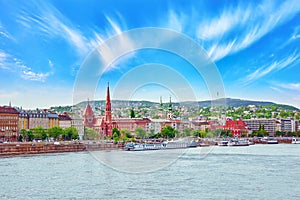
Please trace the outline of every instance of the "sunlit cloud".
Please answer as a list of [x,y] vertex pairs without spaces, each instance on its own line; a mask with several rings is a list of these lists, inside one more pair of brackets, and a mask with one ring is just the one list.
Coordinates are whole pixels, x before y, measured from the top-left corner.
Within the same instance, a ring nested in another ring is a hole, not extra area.
[[11,71],[13,71],[15,68],[14,63],[15,65],[15,60],[12,55],[11,55],[0,49],[0,69]]
[[[43,2],[43,6],[39,6],[39,10],[37,10],[33,13],[26,13],[25,11],[20,15],[18,19],[20,23],[24,26],[28,28],[34,26],[43,33],[51,37],[61,37],[77,50],[81,58],[82,58],[88,55],[88,53],[95,49],[100,45],[104,43],[105,40],[110,38],[115,35],[121,34],[126,28],[122,23],[123,19],[118,15],[118,20],[108,16],[105,16],[108,24],[107,28],[103,30],[99,31],[92,31],[92,36],[87,37],[73,24],[61,13],[54,7],[50,4]],[[133,45],[132,41],[128,38],[123,37],[119,42],[118,47],[107,47],[105,52],[102,52],[103,56],[104,63],[108,63],[114,55],[116,50]]]
[[0,39],[1,37],[4,38],[10,39],[14,41],[16,40],[12,37],[12,36],[6,29],[2,24],[0,21]]
[[[176,12],[170,11],[168,15],[168,19],[165,26],[173,29],[179,31],[193,30],[196,26],[196,33],[190,36],[197,38],[204,47],[213,61],[216,61],[247,48],[280,25],[294,17],[300,10],[300,3],[296,0],[279,2],[275,1],[264,1],[260,4],[249,2],[245,2],[236,6],[229,6],[224,8],[221,13],[216,15],[213,17],[198,14],[198,16],[192,19],[193,23],[190,23],[191,20],[187,20],[183,17],[187,13],[181,12]],[[293,37],[298,38],[297,33]],[[186,31],[190,33],[192,31]]]
[[300,91],[300,83],[280,83],[275,85],[277,85],[277,86],[283,89],[293,90],[296,91]]
[[8,55],[4,52],[0,50],[0,69],[8,69],[8,66],[7,68],[6,63]]
[[49,58],[48,63],[49,67],[52,68],[54,67],[54,64],[53,63]]
[[176,31],[181,32],[183,31],[183,26],[184,26],[186,22],[185,19],[185,15],[182,13],[176,13],[175,11],[171,10],[169,13],[168,19],[166,27],[172,29]]
[[9,54],[5,53],[5,52],[0,50],[0,69],[6,70],[15,73],[20,73],[21,78],[25,79],[26,80],[36,81],[45,82],[46,78],[53,73],[52,68],[53,70],[53,64],[49,59],[49,67],[52,69],[48,72],[44,73],[37,73],[32,70],[32,68],[25,66],[22,61]]
[[27,10],[23,10],[20,14],[17,19],[18,22],[27,28],[31,29],[35,29],[41,31],[45,35],[52,37],[61,37],[67,41],[71,46],[75,47],[76,51],[81,55],[87,54],[89,50],[86,44],[86,38],[82,35],[80,31],[75,28],[70,21],[66,18],[54,7],[52,5],[45,2],[39,2],[39,6],[32,12],[28,12]]
[[32,69],[30,69],[26,71],[23,71],[23,75],[22,73],[21,77],[26,80],[36,81],[45,82],[46,79],[49,75],[49,73],[37,73],[30,70]]
[[244,25],[247,21],[251,15],[251,10],[252,12],[253,8],[244,8],[240,6],[236,7],[238,8],[229,8],[225,10],[218,16],[209,20],[204,20],[198,25],[197,32],[197,37],[203,40],[221,39],[223,35],[224,35],[231,31],[238,26]]
[[293,54],[287,57],[280,60],[277,60],[268,64],[262,66],[255,71],[248,75],[246,77],[243,81],[247,84],[259,79],[267,75],[272,72],[281,70],[294,64],[299,61],[300,55],[297,53],[293,53]]
[[[213,42],[212,46],[208,50],[209,54],[214,61],[219,60],[231,54],[235,53],[248,47],[261,38],[270,32],[275,28],[296,15],[300,10],[300,5],[298,1],[292,1],[285,1],[279,6],[274,5],[278,2],[270,1],[265,1],[261,4],[257,6],[250,7],[243,9],[239,8],[231,14],[225,14],[226,17],[220,18],[220,21],[215,22],[210,26],[215,26],[217,30],[220,25],[218,24],[228,23],[229,25],[223,28],[221,26],[221,31],[218,32],[220,37],[229,32],[237,31],[237,34],[232,34],[236,37],[229,37],[224,42],[222,38]],[[245,16],[241,16],[244,11]],[[240,22],[238,18],[241,18]],[[204,33],[207,30],[203,30]],[[222,22],[222,20],[226,22]]]
[[[107,71],[119,68],[119,67],[113,64],[117,60],[113,60],[116,58],[119,59],[120,53],[121,52],[128,48],[134,50],[135,48],[135,42],[137,41],[133,41],[130,37],[131,36],[126,36],[126,34],[122,34],[121,36],[117,37],[117,42],[114,42],[115,46],[114,45],[110,45],[110,46],[106,45],[104,41],[98,33],[96,36],[96,40],[103,43],[100,43],[97,47],[101,46],[101,51],[98,49],[98,52],[101,59],[103,63],[107,68],[105,70]],[[126,27],[122,27],[126,25],[120,25],[123,21],[121,17],[119,15],[119,21],[106,16],[106,18],[109,23],[110,27],[113,27],[109,30],[107,30],[105,34],[107,38],[110,38],[114,36],[119,35],[125,30],[126,30]],[[130,59],[134,57],[134,53],[129,53],[131,54],[125,55],[122,57],[124,61]],[[95,44],[95,40],[93,41],[91,42]]]

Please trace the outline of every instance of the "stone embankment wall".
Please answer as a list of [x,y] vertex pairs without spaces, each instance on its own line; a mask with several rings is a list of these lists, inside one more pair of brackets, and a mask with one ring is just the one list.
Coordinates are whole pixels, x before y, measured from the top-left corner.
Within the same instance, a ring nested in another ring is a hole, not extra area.
[[71,152],[85,151],[86,149],[85,145],[81,143],[62,143],[58,144],[50,143],[43,143],[45,142],[37,143],[28,142],[24,143],[16,143],[0,144],[0,157],[6,156],[10,156],[26,154],[33,154],[50,153]]
[[116,144],[112,143],[101,143],[91,142],[89,143],[85,143],[86,150],[90,151],[99,150],[107,150],[120,149],[124,149],[124,144],[120,143]]

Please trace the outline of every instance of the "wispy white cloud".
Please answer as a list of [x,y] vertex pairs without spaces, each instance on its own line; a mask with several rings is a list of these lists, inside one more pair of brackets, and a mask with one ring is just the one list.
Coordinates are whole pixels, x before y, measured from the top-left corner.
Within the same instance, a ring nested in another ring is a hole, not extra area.
[[14,69],[14,65],[15,61],[14,62],[13,56],[12,56],[4,51],[0,49],[0,69],[12,71]]
[[32,68],[28,67],[25,65],[20,61],[16,60],[15,64],[16,64],[18,68],[18,72],[19,70],[21,74],[21,78],[23,78],[25,80],[36,81],[41,82],[45,82],[48,77],[53,74],[53,70],[51,66],[49,67],[51,68],[50,71],[46,72],[35,72]]
[[[219,60],[228,55],[235,53],[248,47],[257,41],[270,32],[275,28],[293,17],[300,11],[300,5],[298,1],[292,0],[290,1],[285,1],[279,5],[276,4],[279,2],[271,1],[265,1],[261,4],[257,6],[250,7],[244,8],[239,8],[236,12],[232,12],[232,14],[227,14],[225,18],[231,26],[227,29],[220,29],[226,31],[218,33],[220,36],[230,32],[237,31],[236,37],[228,37],[228,39],[224,41],[220,40],[213,41],[213,46],[217,44],[217,48],[210,47],[209,54],[213,60]],[[243,16],[243,12],[240,11],[244,9],[245,16]],[[217,29],[218,27],[218,23],[215,23]],[[239,18],[243,20],[239,21]],[[221,18],[220,20],[225,20]],[[223,22],[218,22],[221,24]]]
[[0,38],[3,37],[3,38],[7,38],[13,40],[15,40],[12,36],[6,29],[2,24],[0,21]]
[[[108,16],[105,16],[108,26],[105,28],[100,30],[96,28],[95,30],[85,30],[85,33],[81,32],[76,25],[72,24],[72,22],[65,17],[60,11],[50,4],[43,2],[37,8],[34,13],[24,11],[20,14],[18,18],[18,22],[27,28],[39,30],[43,34],[52,37],[58,37],[62,38],[66,41],[72,46],[73,46],[80,56],[80,60],[86,56],[93,50],[103,43],[107,39],[111,37],[122,33],[126,28],[122,22],[124,21],[120,14],[116,13],[117,17],[113,18]],[[129,47],[133,45],[133,42],[128,38],[123,37],[120,41],[118,46],[110,47],[106,47],[105,52],[102,52],[103,55],[102,58],[106,64],[111,60],[110,59],[114,57],[116,50],[120,50],[124,47]],[[84,34],[92,33],[88,36]]]
[[197,38],[207,51],[212,60],[216,61],[247,48],[279,26],[295,16],[296,14],[300,12],[300,5],[298,0],[280,1],[271,1],[265,0],[259,3],[255,2],[243,2],[234,6],[230,5],[224,8],[219,15],[212,17],[206,13],[193,18],[192,20],[187,20],[183,18],[184,14],[183,12],[180,13],[171,11],[169,14],[166,27],[171,28],[173,27],[169,25],[173,25],[177,31],[183,30],[188,33],[187,29],[194,30],[196,26],[196,34],[191,36]]
[[20,76],[24,79],[27,80],[36,81],[45,82],[46,79],[49,75],[49,73],[38,73],[31,71],[31,69],[30,69],[26,71],[23,71],[22,75]]
[[262,66],[255,71],[248,75],[247,74],[246,78],[242,81],[247,84],[259,79],[267,75],[272,72],[282,70],[282,69],[290,66],[298,62],[300,57],[300,56],[298,53],[294,52],[293,54],[280,60],[277,60],[273,62]]
[[251,15],[252,8],[244,8],[240,6],[239,5],[236,9],[232,7],[225,10],[218,16],[209,20],[204,20],[198,25],[197,32],[197,37],[203,40],[207,40],[218,39],[222,38],[222,36],[238,26],[244,25],[247,21]]
[[271,89],[277,92],[283,93],[283,90],[279,89],[278,87],[270,86],[270,90]]
[[49,58],[48,63],[49,67],[52,68],[54,67],[54,64],[53,63]]
[[184,26],[186,22],[186,18],[184,13],[176,13],[175,11],[171,10],[170,9],[168,19],[166,27],[172,29],[176,31],[181,32],[183,31],[183,26]]
[[1,69],[14,73],[20,73],[21,78],[28,80],[36,81],[45,82],[45,81],[49,75],[53,74],[52,67],[53,67],[53,63],[49,60],[49,67],[52,69],[48,72],[44,73],[40,72],[38,73],[33,71],[33,69],[23,64],[23,62],[11,55],[1,50],[0,51],[0,69]]
[[[120,35],[122,32],[127,29],[122,23],[124,21],[120,15],[119,14],[118,19],[112,19],[111,17],[107,16],[106,16],[110,29],[106,30],[105,35],[106,36],[102,36],[99,34],[95,34],[95,39],[91,40],[91,44],[95,46],[93,47],[100,47],[101,44],[101,49],[98,48],[98,51],[99,55],[105,66],[109,67],[105,69],[107,71],[119,68],[118,66],[114,65],[115,59],[117,59],[121,56],[123,56],[123,60],[125,57],[125,60],[130,59],[136,54],[132,53],[131,53],[126,56],[122,55],[120,55],[120,52],[122,52],[126,49],[130,49],[134,50],[135,48],[135,42],[137,41],[133,41],[128,35],[124,34]],[[109,38],[110,38],[117,35],[119,35],[119,36],[115,38],[115,41],[110,44],[115,44],[108,46],[105,42],[104,37]]]
[[300,37],[300,26],[296,26],[298,27],[295,27],[294,31],[290,39],[291,40],[299,39]]
[[7,69],[7,67],[5,63],[6,63],[7,58],[7,54],[4,52],[0,50],[0,68],[3,69]]
[[284,89],[292,90],[296,91],[300,91],[300,83],[277,83],[276,86]]
[[62,38],[66,41],[72,46],[76,48],[74,49],[81,55],[86,55],[89,50],[86,44],[86,38],[82,35],[80,31],[75,28],[70,21],[66,18],[54,7],[52,5],[45,2],[39,2],[39,5],[33,10],[31,8],[29,13],[28,10],[23,10],[17,18],[17,21],[24,26],[29,29],[33,29],[38,30],[45,35],[52,37],[58,37]]

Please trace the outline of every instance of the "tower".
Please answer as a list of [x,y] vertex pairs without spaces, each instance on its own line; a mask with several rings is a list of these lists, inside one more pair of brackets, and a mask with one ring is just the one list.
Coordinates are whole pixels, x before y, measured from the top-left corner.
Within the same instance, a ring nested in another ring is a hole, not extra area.
[[101,126],[101,134],[105,136],[112,136],[112,121],[111,108],[110,93],[109,88],[109,84],[108,82],[106,98],[105,114],[105,118],[102,119]]
[[110,95],[109,86],[109,82],[107,87],[106,102],[106,107],[105,116],[105,120],[106,122],[110,122],[111,124],[112,119],[111,112],[111,108]]
[[170,96],[170,100],[168,108],[168,112],[167,117],[168,119],[172,119],[173,117],[172,109],[173,111],[172,107],[172,103],[171,98]]
[[94,124],[94,113],[89,103],[89,99],[85,109],[83,116],[84,120],[84,126],[89,128],[93,128]]

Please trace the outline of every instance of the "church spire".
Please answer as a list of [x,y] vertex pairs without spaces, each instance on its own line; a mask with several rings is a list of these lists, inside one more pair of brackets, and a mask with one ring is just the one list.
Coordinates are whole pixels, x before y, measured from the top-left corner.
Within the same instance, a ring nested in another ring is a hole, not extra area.
[[106,110],[105,114],[106,122],[111,122],[111,117],[112,119],[111,114],[111,107],[110,94],[109,85],[109,81],[108,83],[107,89],[106,100]]
[[160,96],[160,105],[161,109],[163,106],[162,100],[162,96]]
[[170,96],[169,109],[169,111],[172,111],[172,103],[171,96]]

